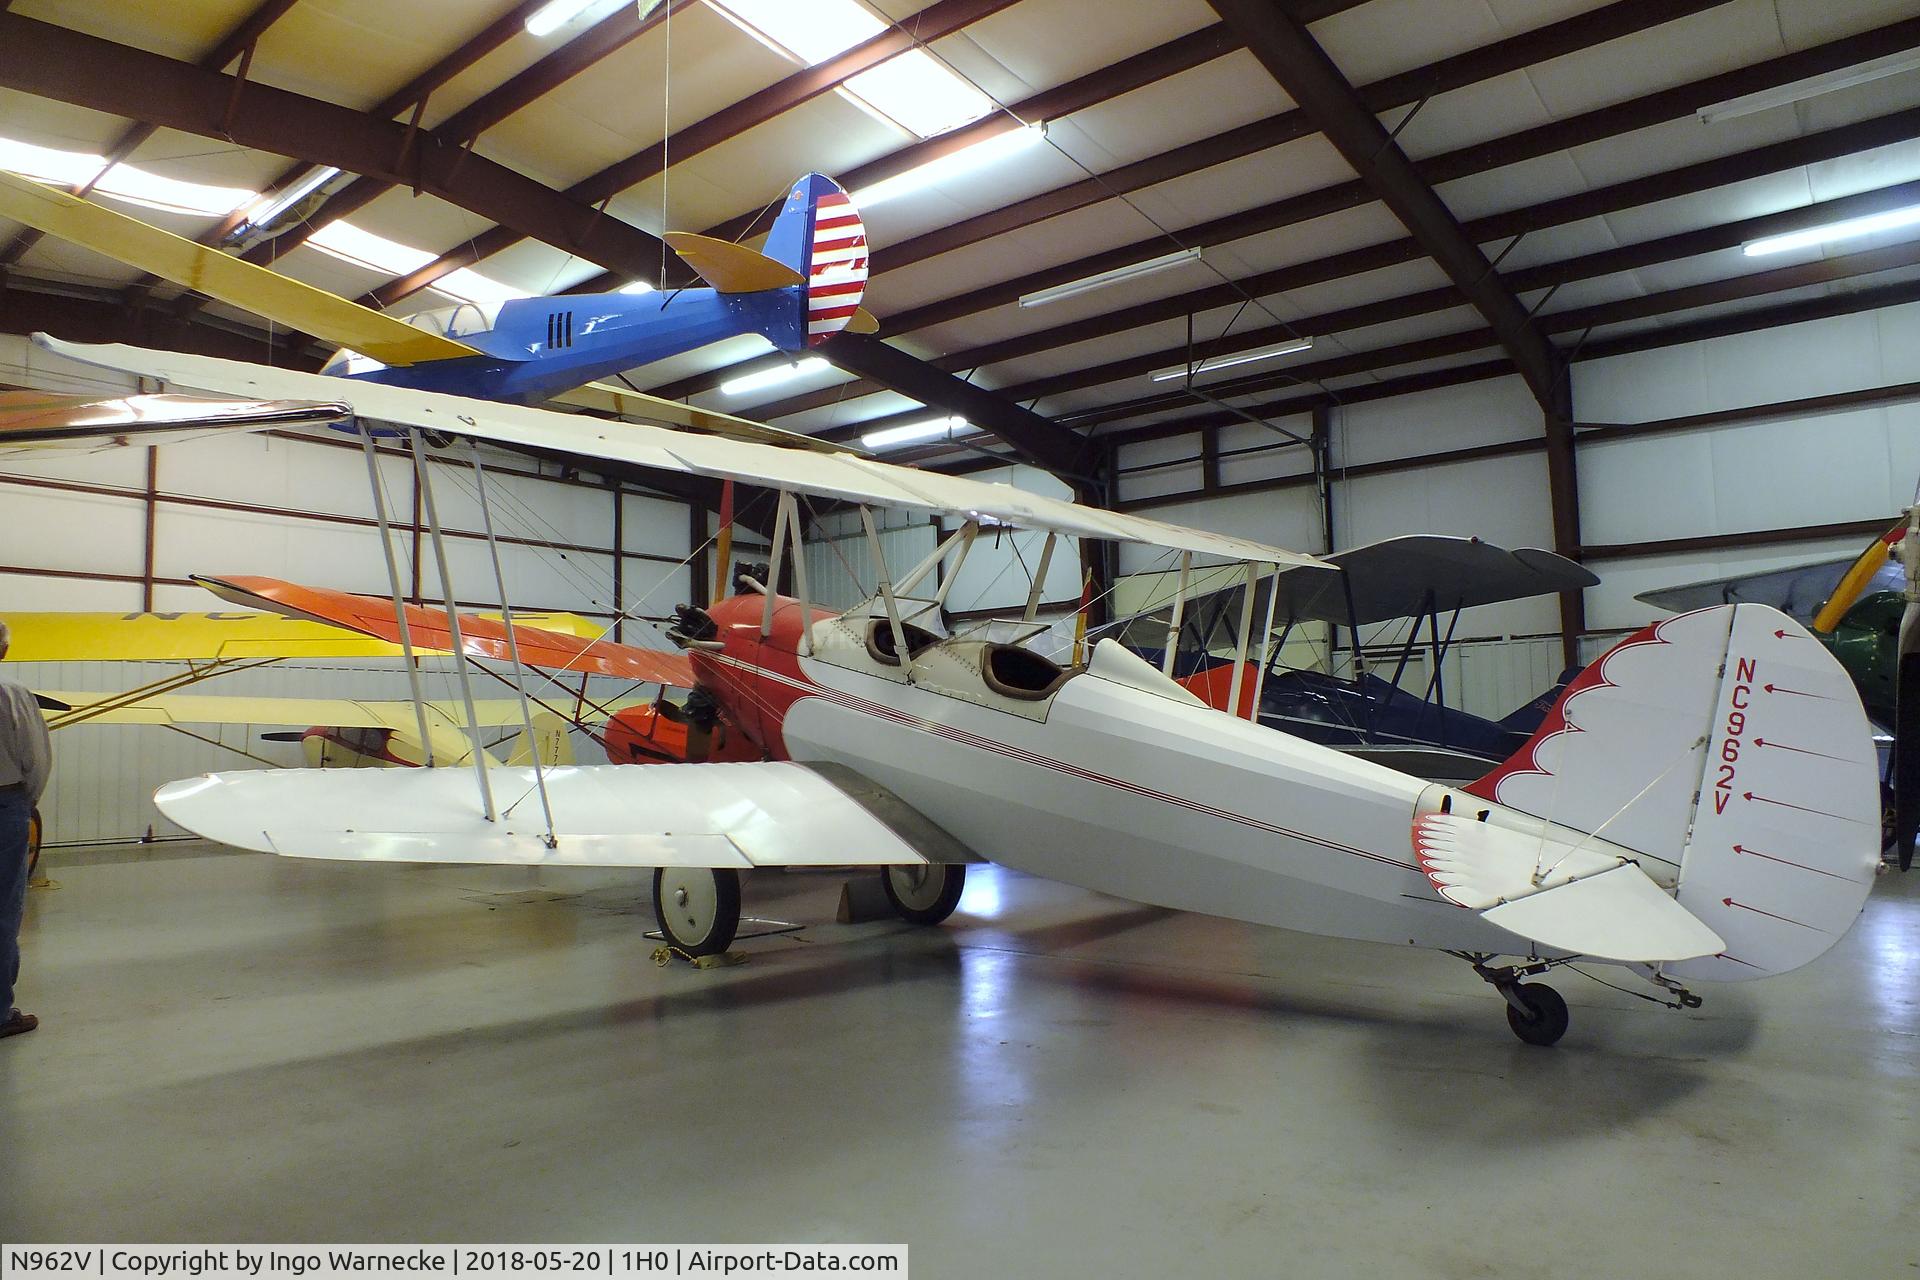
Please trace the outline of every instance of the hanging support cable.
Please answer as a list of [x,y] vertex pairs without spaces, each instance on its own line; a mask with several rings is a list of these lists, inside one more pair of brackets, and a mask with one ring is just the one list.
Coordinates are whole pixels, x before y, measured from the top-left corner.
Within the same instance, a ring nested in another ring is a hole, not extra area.
[[441,585],[451,644],[461,687],[473,757],[486,819],[494,823],[498,816],[491,789],[478,721],[468,660],[459,623],[455,596],[451,582],[441,525],[438,516],[424,443],[418,430],[409,430],[408,434],[416,473],[421,487],[422,503],[428,519],[430,538]]
[[519,700],[530,758],[547,828],[545,843],[548,849],[557,849],[557,834],[548,791],[518,650],[513,611],[506,586],[488,500],[485,474],[478,450],[469,439],[465,445],[474,471],[482,523],[497,585],[502,616],[506,632],[508,654],[512,669],[512,683]]
[[410,689],[417,725],[421,737],[425,766],[431,768],[436,764],[432,737],[429,730],[424,696],[396,559],[394,554],[384,490],[378,469],[378,452],[370,432],[362,421],[359,426],[382,548]]

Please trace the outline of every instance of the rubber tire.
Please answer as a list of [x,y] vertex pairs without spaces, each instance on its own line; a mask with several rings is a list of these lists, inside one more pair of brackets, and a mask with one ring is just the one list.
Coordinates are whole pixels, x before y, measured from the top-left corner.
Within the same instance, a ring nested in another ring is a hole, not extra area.
[[930,926],[944,922],[956,909],[965,887],[966,864],[950,864],[934,864],[928,868],[929,874],[937,868],[944,876],[940,893],[929,906],[917,907],[904,902],[895,880],[896,874],[907,873],[917,869],[909,867],[884,867],[880,874],[883,890],[892,909],[900,918],[912,924]]
[[43,835],[43,825],[40,813],[36,807],[30,811],[29,834],[27,856],[27,877],[30,885],[38,873]]
[[1514,1034],[1528,1044],[1547,1048],[1558,1042],[1568,1029],[1570,1018],[1566,1002],[1553,987],[1539,983],[1517,984],[1513,990],[1533,1014],[1531,1018],[1524,1017],[1510,1002],[1507,1006],[1507,1017]]
[[[697,957],[722,953],[730,947],[736,937],[741,915],[741,885],[738,871],[730,868],[712,869],[716,902],[713,920],[703,936],[691,933],[693,922],[678,919],[665,901],[665,868],[656,868],[653,884],[653,906],[662,933],[670,944],[691,956]],[[676,874],[682,874],[684,869],[676,869]]]

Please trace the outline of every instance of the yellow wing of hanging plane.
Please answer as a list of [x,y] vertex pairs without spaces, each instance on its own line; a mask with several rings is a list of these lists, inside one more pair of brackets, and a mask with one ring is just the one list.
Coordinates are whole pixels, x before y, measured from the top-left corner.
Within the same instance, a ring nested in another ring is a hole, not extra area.
[[275,320],[394,366],[480,355],[475,348],[419,328],[98,205],[15,174],[0,171],[0,214],[62,239],[216,299]]
[[[6,662],[127,661],[197,662],[223,660],[394,657],[403,653],[399,645],[333,627],[262,612],[237,611],[205,613],[71,613],[25,612],[0,614],[12,633]],[[605,625],[571,613],[516,614],[516,622],[593,639],[605,632]],[[431,655],[445,652],[421,647],[416,652]]]

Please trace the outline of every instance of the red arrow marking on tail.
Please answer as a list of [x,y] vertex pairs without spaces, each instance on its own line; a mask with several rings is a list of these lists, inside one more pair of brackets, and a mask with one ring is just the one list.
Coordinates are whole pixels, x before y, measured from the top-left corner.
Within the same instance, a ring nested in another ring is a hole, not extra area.
[[1737,843],[1731,846],[1734,852],[1756,857],[1808,871],[1813,873],[1854,883],[1862,883],[1856,879],[1758,851]]
[[1731,908],[1737,908],[1814,931],[1826,933],[1831,931],[1824,930],[1797,920],[1771,913],[1744,903],[1738,902],[1730,897],[1722,898],[1723,904]]
[[1845,816],[1756,795],[1750,791],[1742,793],[1743,798],[1751,802],[1764,803],[1843,821],[1860,821]]
[[1767,692],[1814,698],[1822,700],[1833,700],[1830,696],[1777,686],[1770,683],[1762,686]]
[[1777,638],[1783,639],[1788,638],[1808,638],[1795,633],[1789,633],[1781,629],[1776,629],[1772,634]]
[[1754,740],[1756,747],[1767,748],[1811,755],[1847,763],[1860,763],[1845,757],[1841,757],[1809,749],[1796,747],[1769,741],[1756,737]]

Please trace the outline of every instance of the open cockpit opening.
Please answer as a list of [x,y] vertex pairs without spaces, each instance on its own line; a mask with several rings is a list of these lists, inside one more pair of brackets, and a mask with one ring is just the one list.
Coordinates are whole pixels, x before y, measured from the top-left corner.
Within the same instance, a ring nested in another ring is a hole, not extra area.
[[984,680],[989,689],[1004,696],[1027,701],[1041,701],[1051,696],[1074,672],[1029,649],[1010,644],[988,644],[981,667]]
[[[869,622],[865,644],[870,655],[876,662],[890,666],[901,665],[891,622],[885,618],[876,618]],[[909,661],[928,647],[939,642],[940,637],[926,628],[903,622],[901,629],[907,645]]]

